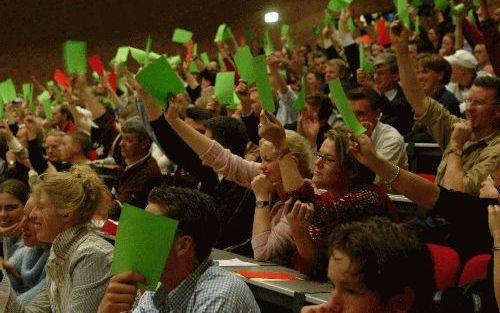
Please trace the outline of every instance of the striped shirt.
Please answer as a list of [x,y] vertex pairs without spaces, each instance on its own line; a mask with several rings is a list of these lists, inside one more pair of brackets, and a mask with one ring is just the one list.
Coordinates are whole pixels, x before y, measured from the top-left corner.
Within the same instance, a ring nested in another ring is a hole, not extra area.
[[99,304],[107,286],[110,278],[113,255],[113,247],[86,226],[79,225],[66,230],[57,236],[52,245],[46,269],[46,285],[30,304],[22,306],[10,286],[8,279],[3,278],[0,284],[0,312],[19,313],[44,313],[48,312],[63,313],[96,312]]
[[168,293],[161,285],[155,292],[146,292],[139,301],[138,305],[133,312],[136,313],[156,313],[181,312],[260,312],[259,308],[248,286],[240,279],[233,274],[223,270],[213,262],[211,258],[208,258],[199,265],[197,269],[181,282],[175,289]]

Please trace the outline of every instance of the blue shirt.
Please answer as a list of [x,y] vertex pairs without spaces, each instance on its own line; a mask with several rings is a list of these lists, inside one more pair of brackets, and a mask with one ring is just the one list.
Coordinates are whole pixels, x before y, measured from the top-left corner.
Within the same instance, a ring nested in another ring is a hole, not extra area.
[[210,257],[204,261],[187,277],[173,290],[169,293],[161,286],[154,292],[146,292],[140,299],[133,313],[156,313],[179,312],[261,312],[250,290],[243,280],[231,273],[222,269],[213,262]]

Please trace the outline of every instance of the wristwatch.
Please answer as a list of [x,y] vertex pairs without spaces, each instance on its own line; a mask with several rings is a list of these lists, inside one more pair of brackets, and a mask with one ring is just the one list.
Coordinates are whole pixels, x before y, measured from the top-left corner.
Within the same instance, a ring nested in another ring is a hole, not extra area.
[[277,153],[278,159],[284,159],[282,158],[291,152],[289,148],[290,147],[285,147],[283,148],[278,150]]
[[270,205],[270,202],[268,201],[261,200],[257,200],[256,203],[256,208],[262,208],[266,207]]

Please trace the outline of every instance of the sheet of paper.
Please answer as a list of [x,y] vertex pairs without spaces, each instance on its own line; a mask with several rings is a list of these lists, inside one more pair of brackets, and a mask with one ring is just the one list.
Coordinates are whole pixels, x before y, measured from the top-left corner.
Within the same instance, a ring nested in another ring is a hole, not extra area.
[[88,60],[89,65],[93,71],[95,71],[100,77],[104,76],[104,67],[102,62],[100,56],[96,54],[89,57]]
[[215,96],[219,104],[231,106],[234,105],[234,100],[233,96],[234,90],[234,86],[235,72],[219,72],[216,77],[215,88]]
[[35,106],[33,100],[33,85],[30,83],[26,83],[22,85],[23,93],[23,97],[27,102],[28,107],[29,111],[34,112],[35,112]]
[[86,55],[87,53],[87,46],[86,42],[80,41],[73,41],[69,40],[71,41],[66,41],[63,45],[63,54],[65,62],[66,68],[67,73],[71,74],[80,73],[86,73],[86,69],[87,59]]
[[126,203],[124,203],[121,213],[116,237],[112,270],[113,275],[129,271],[134,271],[144,276],[149,284],[145,286],[139,283],[139,288],[152,291],[156,290],[161,274],[162,273],[178,226],[178,222],[172,219],[162,216],[155,215]]
[[275,106],[271,88],[269,78],[267,71],[267,63],[265,55],[260,55],[253,58],[254,75],[255,75],[256,84],[262,108],[266,111],[271,112],[275,112]]
[[184,44],[189,41],[193,37],[193,33],[190,31],[184,29],[178,28],[176,28],[173,33],[172,37],[172,41],[176,43]]
[[15,87],[13,82],[12,79],[7,79],[0,84],[0,94],[3,100],[3,103],[11,102],[17,98]]
[[51,97],[48,91],[44,91],[43,93],[39,95],[37,99],[42,103],[44,110],[45,115],[48,120],[52,120],[53,117],[52,112],[52,105],[50,99]]
[[216,260],[219,266],[224,267],[235,267],[254,266],[260,266],[258,265],[260,264],[243,261],[237,258],[232,258],[234,259],[224,260]]
[[336,104],[337,108],[340,112],[347,126],[353,131],[357,134],[363,134],[366,130],[359,122],[355,116],[352,110],[340,81],[337,77],[336,79],[329,82],[329,85],[332,98],[332,102]]
[[249,46],[244,46],[240,48],[234,55],[234,59],[239,75],[242,79],[246,80],[249,85],[255,82],[255,77],[253,67],[253,57],[251,52]]
[[117,52],[115,56],[115,61],[117,61],[121,63],[123,63],[127,62],[128,57],[129,53],[129,47],[127,46],[122,47],[118,48]]

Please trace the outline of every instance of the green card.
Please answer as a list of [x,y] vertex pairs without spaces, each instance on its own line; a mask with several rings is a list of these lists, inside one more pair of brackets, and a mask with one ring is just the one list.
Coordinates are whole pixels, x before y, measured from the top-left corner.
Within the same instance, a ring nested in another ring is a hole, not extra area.
[[122,63],[128,62],[127,61],[129,53],[129,47],[120,47],[118,49],[114,59],[119,62]]
[[63,45],[63,54],[67,73],[71,74],[80,73],[86,73],[87,61],[87,47],[86,42],[78,41],[66,41]]
[[217,57],[220,68],[224,68],[225,66],[224,60],[223,56],[219,53],[218,53]]
[[144,276],[147,281],[148,285],[138,284],[140,289],[152,291],[156,290],[158,284],[169,254],[177,229],[178,221],[163,216],[155,215],[133,206],[125,203],[122,209],[115,243],[114,256],[112,267],[112,274],[114,275],[130,271],[136,272]]
[[38,96],[38,101],[40,101],[42,103],[44,110],[45,115],[48,120],[52,120],[53,116],[52,115],[52,107],[50,99],[51,97],[48,91],[44,91],[43,93]]
[[33,100],[33,86],[31,83],[27,83],[22,85],[23,95],[23,97],[27,103],[27,104],[29,111],[34,112],[35,112],[35,106]]
[[222,24],[220,25],[219,25],[215,38],[214,37],[214,42],[221,42],[227,39],[231,36],[231,33],[229,28],[226,24]]
[[306,89],[305,82],[305,75],[303,75],[301,79],[300,87],[300,91],[297,94],[297,99],[294,104],[294,108],[296,112],[300,112],[304,109],[305,105],[305,91],[306,93],[305,87]]
[[189,41],[193,37],[193,33],[190,31],[179,28],[176,28],[174,31],[172,38],[172,41],[176,43],[184,44]]
[[328,4],[327,8],[333,11],[338,12],[343,8],[348,8],[351,2],[351,0],[330,0]]
[[247,40],[251,41],[255,39],[255,37],[252,31],[250,30],[245,30],[244,32],[244,36],[245,36]]
[[421,6],[422,6],[423,3],[422,0],[412,0],[412,5],[413,7],[417,7],[417,8]]
[[207,53],[205,52],[203,52],[200,56],[203,63],[204,63],[207,67],[210,63],[211,62],[209,57]]
[[451,13],[453,15],[455,15],[460,12],[464,10],[465,8],[464,4],[462,3],[461,3],[457,5],[453,7],[452,6]]
[[4,119],[5,117],[5,112],[4,107],[5,109],[5,103],[4,103],[2,98],[0,95],[0,119]]
[[434,0],[434,4],[436,8],[442,11],[446,10],[448,8],[449,2],[448,0]]
[[331,16],[327,10],[326,9],[324,13],[323,22],[324,26],[328,26],[333,24],[333,21]]
[[197,65],[195,61],[191,61],[189,65],[189,68],[188,69],[190,73],[199,73],[199,70]]
[[339,79],[337,78],[329,82],[329,87],[331,92],[332,102],[335,103],[342,116],[343,119],[348,127],[357,134],[363,134],[366,130],[359,122],[354,114],[346,96],[343,88]]
[[314,36],[318,36],[321,32],[321,30],[319,26],[317,25],[313,25],[312,30],[312,32]]
[[168,56],[167,61],[168,61],[170,65],[180,64],[182,63],[182,59],[181,59],[180,55],[177,55],[169,57]]
[[165,107],[167,102],[167,96],[171,94],[176,95],[185,91],[184,86],[177,75],[172,69],[165,57],[160,57],[137,74],[136,79],[143,88],[161,107]]
[[397,13],[398,11],[400,21],[402,22],[404,26],[408,29],[410,28],[410,20],[408,10],[408,5],[407,0],[397,0]]
[[352,33],[356,30],[356,26],[351,16],[349,16],[347,23],[348,28],[351,33]]
[[415,29],[414,31],[417,36],[421,35],[420,34],[420,24],[419,17],[418,14],[415,18]]
[[359,47],[359,51],[360,67],[365,74],[372,74],[374,70],[373,66],[369,59],[368,58],[365,53],[364,45],[362,42]]
[[260,55],[253,58],[253,62],[254,72],[256,83],[257,89],[261,103],[262,108],[266,111],[271,112],[275,112],[275,106],[273,96],[267,71],[267,61],[265,55]]
[[274,48],[268,32],[267,30],[263,35],[263,40],[264,50],[267,56],[273,53],[274,52]]
[[193,57],[196,57],[198,54],[198,45],[196,42],[193,47],[192,53]]
[[11,102],[17,98],[15,87],[13,82],[12,79],[8,79],[6,80],[0,84],[0,94],[3,100],[3,103]]
[[60,104],[63,102],[63,96],[60,88],[59,85],[55,84],[51,84],[53,85],[49,88],[54,92],[55,96],[55,103]]
[[144,66],[147,66],[150,62],[151,59],[149,57],[150,53],[151,53],[152,39],[150,35],[148,35],[147,41],[146,43],[145,54],[147,57],[145,59]]
[[285,24],[281,25],[281,36],[283,37],[287,37],[289,34],[289,26],[288,24]]
[[233,105],[230,105],[229,108],[232,109],[236,109],[241,102],[239,98],[238,97],[234,91],[233,93]]
[[470,11],[469,9],[468,16],[469,17],[467,17],[470,23],[475,23],[475,20],[474,11],[472,8]]
[[148,56],[149,61],[157,60],[160,56],[160,55],[154,52],[150,52],[149,55],[143,50],[131,47],[129,47],[130,53],[133,59],[141,65],[142,65],[146,64],[147,56],[146,58],[147,54]]
[[250,50],[249,46],[245,46],[238,49],[238,50],[234,55],[234,59],[239,75],[245,80],[250,84],[255,82],[255,77],[253,69],[253,57]]
[[233,92],[234,94],[234,86],[235,72],[219,72],[216,77],[215,88],[215,96],[219,104],[232,106],[234,103]]

